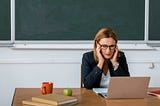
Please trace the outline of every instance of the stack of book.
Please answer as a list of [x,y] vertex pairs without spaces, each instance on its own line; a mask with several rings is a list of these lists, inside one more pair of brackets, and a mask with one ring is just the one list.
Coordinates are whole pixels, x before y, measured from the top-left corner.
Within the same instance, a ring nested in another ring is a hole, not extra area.
[[149,91],[148,94],[156,96],[160,98],[160,90],[157,90],[153,91]]
[[59,94],[57,94],[53,93],[55,94],[50,94],[38,96],[33,97],[29,100],[24,100],[23,99],[22,104],[26,105],[37,106],[70,106],[74,105],[78,103],[78,99],[76,97],[70,96],[66,96]]

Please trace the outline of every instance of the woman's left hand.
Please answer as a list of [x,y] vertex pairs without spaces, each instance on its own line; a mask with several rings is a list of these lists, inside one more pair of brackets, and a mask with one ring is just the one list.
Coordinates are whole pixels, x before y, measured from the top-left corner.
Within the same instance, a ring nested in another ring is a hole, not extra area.
[[115,50],[115,51],[112,58],[109,60],[113,63],[111,64],[116,64],[117,63],[117,59],[119,50],[117,44]]

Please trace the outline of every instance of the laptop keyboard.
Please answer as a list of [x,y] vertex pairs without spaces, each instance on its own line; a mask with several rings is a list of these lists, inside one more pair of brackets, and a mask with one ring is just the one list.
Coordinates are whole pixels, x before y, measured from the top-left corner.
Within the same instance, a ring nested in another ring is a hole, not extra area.
[[102,97],[107,98],[107,94],[108,88],[93,88],[93,91]]
[[96,93],[102,93],[107,94],[108,88],[93,88],[93,91]]

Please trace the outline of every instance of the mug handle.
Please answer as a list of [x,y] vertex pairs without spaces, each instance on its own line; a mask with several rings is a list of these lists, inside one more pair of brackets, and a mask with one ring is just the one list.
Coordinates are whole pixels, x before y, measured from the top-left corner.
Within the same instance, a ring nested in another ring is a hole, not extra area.
[[46,87],[44,85],[41,89],[42,94],[46,94]]

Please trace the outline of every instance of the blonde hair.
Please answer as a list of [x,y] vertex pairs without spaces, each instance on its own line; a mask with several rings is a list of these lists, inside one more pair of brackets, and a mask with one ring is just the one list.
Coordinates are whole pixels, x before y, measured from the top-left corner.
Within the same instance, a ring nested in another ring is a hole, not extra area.
[[94,39],[94,51],[93,49],[94,53],[94,57],[95,61],[98,61],[97,52],[96,54],[97,43],[99,43],[99,41],[103,38],[113,38],[117,44],[118,40],[116,33],[110,28],[103,28],[99,30],[96,35]]

